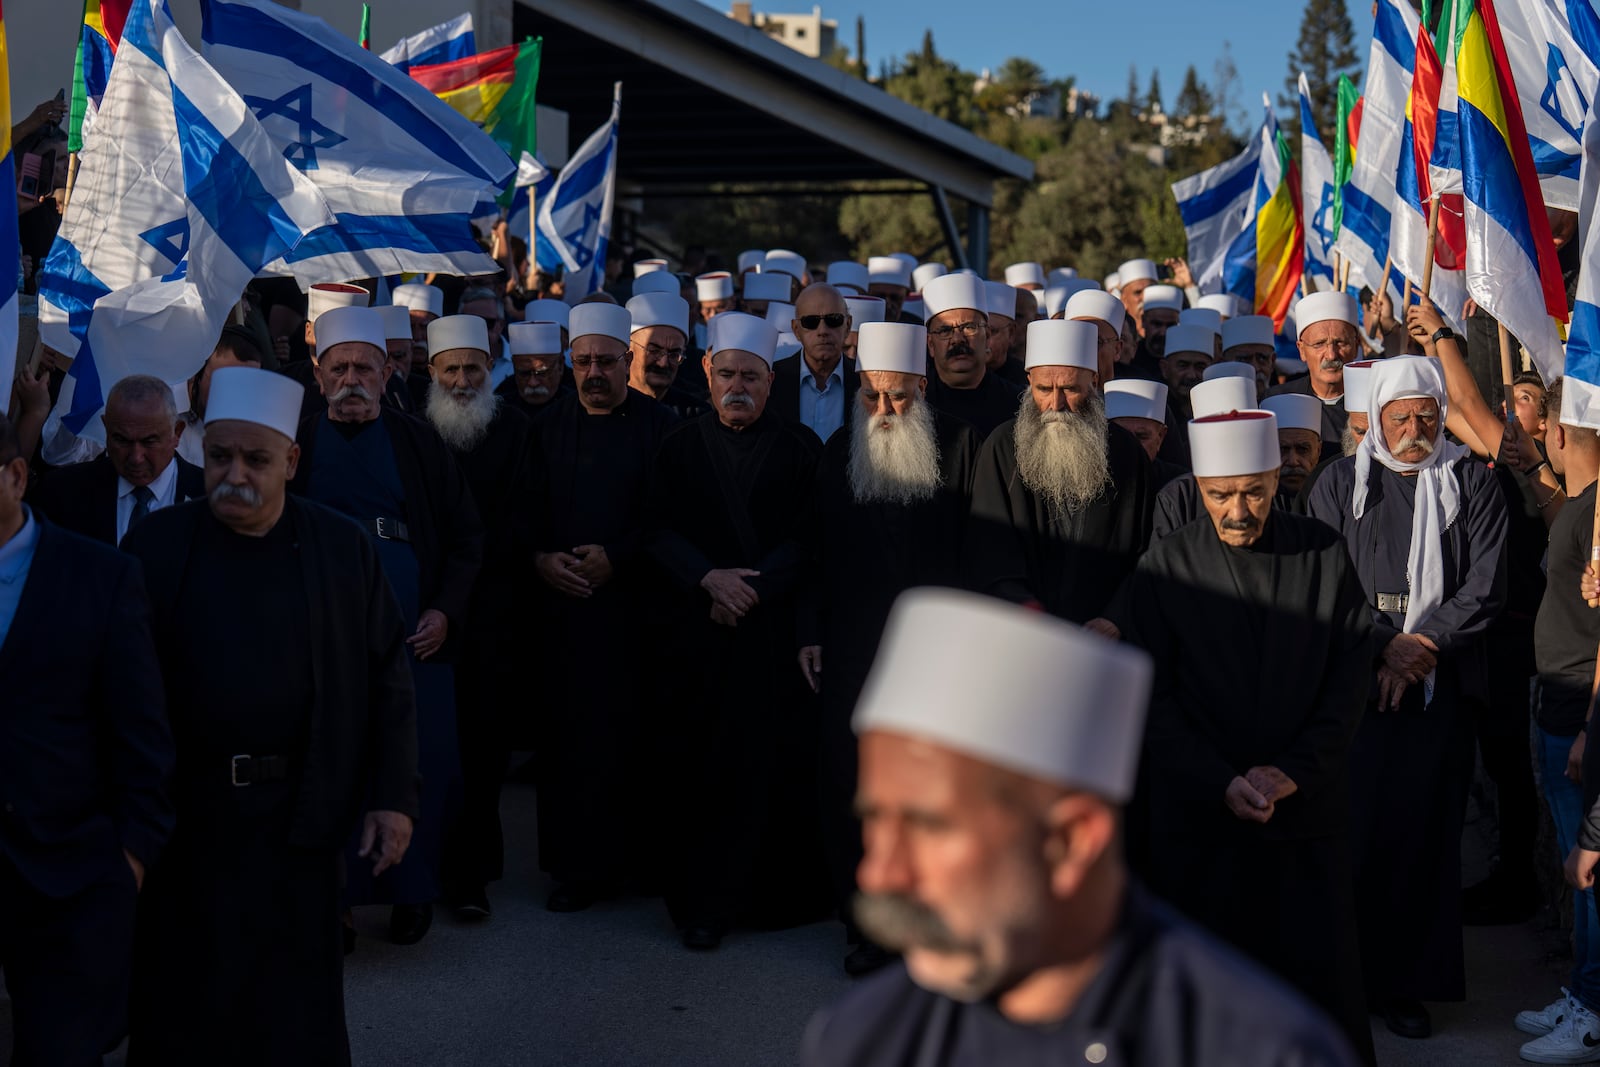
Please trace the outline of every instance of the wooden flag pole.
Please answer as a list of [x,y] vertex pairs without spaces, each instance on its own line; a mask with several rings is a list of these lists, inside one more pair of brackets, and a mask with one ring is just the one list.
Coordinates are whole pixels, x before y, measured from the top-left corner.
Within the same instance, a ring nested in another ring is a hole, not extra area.
[[69,154],[69,166],[61,208],[61,213],[64,219],[67,206],[69,204],[79,170],[79,155],[76,151]]
[[1430,203],[1429,220],[1425,250],[1425,257],[1421,289],[1423,296],[1431,295],[1431,282],[1434,266],[1434,258],[1442,198],[1436,195]]
[[1509,332],[1503,324],[1498,324],[1498,336],[1501,368],[1505,398],[1506,421],[1508,425],[1515,416],[1515,405],[1512,344]]

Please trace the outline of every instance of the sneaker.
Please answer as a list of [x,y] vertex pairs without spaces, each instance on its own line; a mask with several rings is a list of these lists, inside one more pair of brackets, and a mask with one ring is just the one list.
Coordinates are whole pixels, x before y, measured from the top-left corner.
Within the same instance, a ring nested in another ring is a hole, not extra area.
[[1573,999],[1569,1005],[1561,1022],[1549,1033],[1526,1043],[1520,1049],[1521,1058],[1530,1062],[1550,1064],[1590,1063],[1600,1061],[1600,1018]]
[[1562,997],[1540,1010],[1519,1012],[1514,1019],[1516,1030],[1538,1037],[1549,1034],[1562,1022],[1572,1001],[1570,992],[1562,986]]

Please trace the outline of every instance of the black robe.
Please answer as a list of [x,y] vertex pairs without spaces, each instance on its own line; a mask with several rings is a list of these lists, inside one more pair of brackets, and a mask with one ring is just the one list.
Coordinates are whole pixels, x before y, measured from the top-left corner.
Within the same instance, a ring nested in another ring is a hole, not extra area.
[[956,586],[961,583],[960,547],[970,503],[971,484],[979,446],[969,425],[932,410],[943,484],[931,499],[908,505],[884,502],[860,503],[854,499],[847,472],[853,428],[849,421],[825,446],[817,480],[815,517],[809,541],[811,554],[800,598],[798,646],[822,646],[822,740],[820,776],[824,838],[837,899],[844,906],[853,891],[855,870],[861,855],[860,825],[854,814],[857,744],[849,720],[874,658],[892,603],[901,592],[920,585]]
[[[531,603],[537,614],[541,645],[552,663],[570,665],[551,676],[541,698],[535,737],[540,864],[560,881],[613,884],[642,865],[628,862],[652,843],[634,838],[643,813],[651,809],[642,784],[647,748],[640,733],[647,719],[639,705],[640,691],[650,692],[663,664],[644,665],[645,658],[631,653],[632,669],[584,671],[572,667],[585,661],[598,639],[630,632],[649,605],[648,591],[658,591],[644,555],[646,536],[644,510],[656,450],[677,420],[663,405],[631,388],[622,404],[607,415],[589,416],[575,393],[556,403],[535,423],[535,525],[525,553],[570,552],[579,545],[602,544],[614,571],[612,579],[583,599],[537,584]],[[655,636],[638,644],[660,644]]]
[[1102,613],[1147,546],[1151,527],[1151,499],[1148,458],[1138,440],[1115,423],[1108,424],[1110,483],[1093,502],[1064,517],[1026,486],[1016,466],[1014,424],[1008,422],[989,436],[980,453],[974,480],[972,510],[964,548],[968,578],[975,589],[1019,603],[1037,602],[1054,615],[1082,624]]
[[[169,711],[179,754],[175,786],[179,828],[163,861],[150,871],[141,904],[130,1064],[349,1063],[343,1013],[342,952],[338,913],[342,849],[363,810],[420,811],[415,711],[400,609],[368,540],[346,517],[291,496],[277,527],[263,539],[243,538],[218,523],[203,500],[156,512],[123,542],[149,574],[158,652],[169,684]],[[284,760],[284,778],[238,787],[239,752]],[[251,627],[265,627],[268,645],[246,640],[217,623],[242,604],[251,605]]]
[[[770,920],[814,917],[824,892],[815,860],[815,721],[800,710],[804,684],[795,660],[795,588],[803,565],[802,537],[809,523],[821,444],[809,429],[768,412],[738,434],[710,414],[675,427],[664,439],[657,456],[647,508],[651,556],[664,571],[673,591],[651,614],[660,632],[673,642],[683,679],[678,728],[664,757],[673,770],[680,807],[678,858],[683,865],[668,903],[682,921],[725,927],[753,904]],[[761,572],[747,580],[761,602],[732,628],[710,620],[711,601],[699,583],[711,569],[743,567]]]
[[[1126,639],[1150,652],[1156,668],[1141,768],[1140,799],[1128,821],[1151,886],[1208,928],[1283,976],[1340,1022],[1354,1046],[1370,1061],[1371,1043],[1358,956],[1348,834],[1350,748],[1364,710],[1372,651],[1365,598],[1339,535],[1319,521],[1272,511],[1260,539],[1247,549],[1224,546],[1209,522],[1193,522],[1151,545],[1128,584],[1120,624]],[[1223,804],[1229,782],[1256,766],[1276,766],[1299,787],[1264,825],[1240,821]]]
[[1028,1026],[1007,1020],[991,1001],[960,1003],[918,987],[901,964],[861,981],[840,1002],[818,1014],[807,1029],[801,1056],[803,1067],[1045,1067],[1085,1063],[1121,1067],[1350,1067],[1357,1062],[1339,1034],[1322,1015],[1273,977],[1193,925],[1136,886],[1128,893],[1120,926],[1105,949],[1101,965],[1066,1019],[1049,1026]]
[[986,373],[978,386],[972,389],[959,389],[945,385],[936,373],[929,373],[926,400],[935,409],[971,425],[981,441],[986,438],[998,427],[1015,417],[1022,392],[1015,384],[1007,383],[992,373]]
[[[1197,519],[1208,517],[1200,497],[1197,481],[1192,473],[1183,473],[1158,489],[1155,495],[1152,531],[1152,543],[1163,539]],[[1279,493],[1273,498],[1273,510],[1304,515],[1304,505],[1299,498]]]
[[[1465,803],[1472,772],[1472,729],[1463,694],[1482,692],[1488,683],[1482,635],[1505,601],[1504,543],[1507,523],[1504,499],[1482,463],[1467,456],[1454,464],[1461,491],[1461,513],[1443,535],[1445,599],[1420,629],[1440,647],[1434,697],[1425,707],[1423,685],[1408,686],[1398,711],[1377,713],[1376,661],[1369,685],[1369,708],[1357,737],[1351,760],[1354,817],[1352,828],[1361,950],[1369,996],[1377,999],[1461,1000],[1466,995],[1460,917],[1460,842]],[[1408,592],[1406,570],[1416,482],[1373,463],[1366,512],[1358,522],[1351,509],[1355,462],[1351,456],[1327,468],[1309,498],[1309,514],[1342,532],[1369,604],[1376,654],[1403,628],[1404,613],[1378,611],[1376,595]]]
[[557,390],[545,403],[536,405],[527,402],[522,396],[514,375],[501,382],[494,390],[495,394],[501,397],[506,407],[520,412],[530,419],[535,419],[554,404],[568,396],[573,395],[574,390],[564,385],[558,386]]

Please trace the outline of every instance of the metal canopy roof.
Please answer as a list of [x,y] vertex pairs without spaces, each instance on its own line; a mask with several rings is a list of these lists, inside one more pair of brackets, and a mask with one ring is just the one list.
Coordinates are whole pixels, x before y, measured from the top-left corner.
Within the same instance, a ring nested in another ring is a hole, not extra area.
[[695,0],[517,0],[514,9],[514,38],[544,37],[539,103],[570,113],[569,139],[574,148],[608,117],[614,81],[623,82],[618,181],[647,195],[681,193],[720,183],[790,186],[908,178],[935,186],[983,207],[991,205],[993,181],[1005,177],[1032,179],[1032,163],[825,64],[807,57]]

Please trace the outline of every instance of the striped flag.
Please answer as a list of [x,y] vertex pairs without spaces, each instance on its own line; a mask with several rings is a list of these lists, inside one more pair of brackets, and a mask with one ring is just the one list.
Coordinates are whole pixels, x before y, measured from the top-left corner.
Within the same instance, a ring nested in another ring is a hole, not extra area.
[[1466,281],[1469,295],[1501,323],[1530,351],[1546,381],[1559,372],[1562,364],[1561,340],[1555,323],[1567,319],[1565,288],[1511,71],[1492,0],[1467,0],[1468,15],[1457,46],[1460,136],[1465,176]]
[[1562,423],[1600,429],[1600,215],[1600,120],[1600,94],[1595,95],[1587,112],[1581,140],[1580,197],[1579,214],[1582,237],[1581,266],[1575,302],[1572,310],[1570,333],[1565,352],[1565,381],[1560,419]]
[[1255,143],[1260,159],[1255,182],[1252,209],[1243,230],[1230,245],[1224,264],[1224,290],[1244,299],[1252,309],[1252,313],[1271,317],[1279,330],[1293,302],[1302,277],[1304,262],[1304,239],[1299,175],[1287,139],[1282,135],[1269,99],[1264,100],[1266,117]]
[[1318,281],[1318,288],[1333,288],[1335,284],[1332,249],[1337,195],[1334,162],[1318,133],[1312,108],[1308,79],[1303,71],[1298,81],[1301,134],[1301,208],[1304,232],[1304,273]]
[[1579,205],[1579,170],[1583,154],[1582,141],[1589,102],[1600,90],[1600,16],[1591,0],[1521,0],[1497,10],[1501,36],[1519,95],[1534,160],[1547,206],[1575,211]]
[[538,206],[537,226],[566,266],[564,298],[571,305],[602,289],[613,212],[619,129],[621,82],[614,84],[613,108],[609,120],[589,137],[569,159],[550,192]]
[[1342,225],[1344,193],[1352,174],[1358,142],[1363,103],[1360,92],[1347,74],[1341,74],[1337,85],[1337,114],[1333,156],[1334,196],[1332,231],[1336,239]]
[[73,87],[68,129],[68,150],[77,153],[81,148],[85,123],[93,120],[107,86],[111,67],[129,13],[131,0],[84,0],[82,24],[74,65]]
[[[0,211],[0,383],[11,383],[14,377],[19,338],[18,315],[19,306],[18,279],[21,270],[19,232],[16,211]],[[2,4],[0,6],[0,188],[14,190],[16,186],[13,146],[11,142],[11,115],[9,85],[9,56]]]
[[1260,164],[1260,151],[1253,142],[1239,156],[1175,183],[1171,187],[1179,208],[1187,239],[1187,258],[1196,285],[1202,292],[1215,293],[1221,290],[1227,252],[1234,239],[1241,233],[1253,207],[1253,195]]
[[440,64],[469,57],[477,52],[471,14],[467,13],[408,37],[380,55],[383,59],[404,72],[415,66]]

